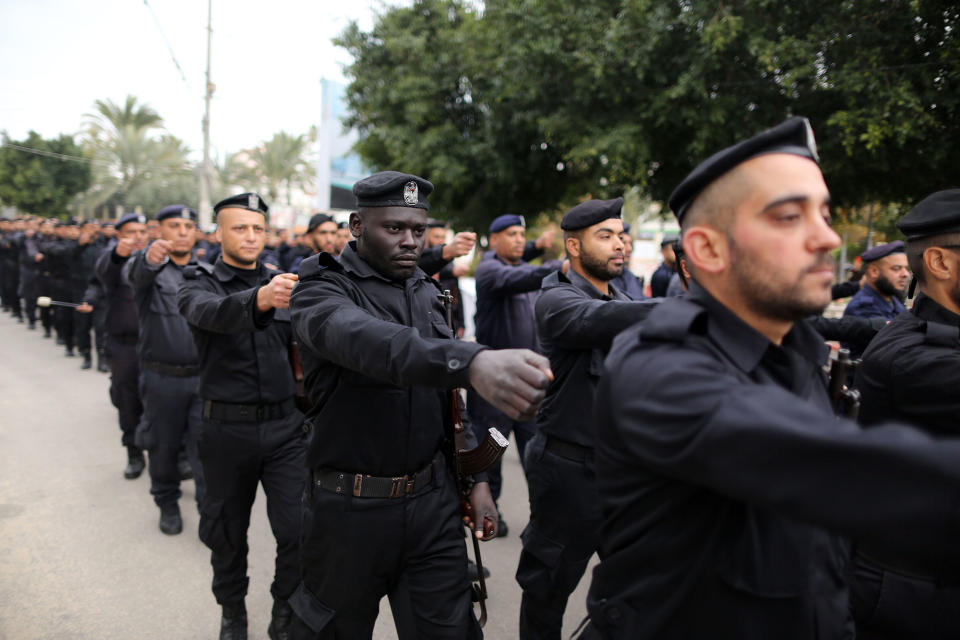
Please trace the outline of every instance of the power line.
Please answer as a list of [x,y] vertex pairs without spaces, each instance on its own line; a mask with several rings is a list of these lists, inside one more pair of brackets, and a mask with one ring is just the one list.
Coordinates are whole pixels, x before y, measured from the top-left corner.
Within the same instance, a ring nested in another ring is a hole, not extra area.
[[[27,147],[7,142],[4,142],[2,146],[11,148],[26,153],[68,161],[78,162],[109,167],[115,166],[118,163],[105,160],[69,155],[50,151]],[[161,172],[193,174],[195,170],[188,168],[181,168],[152,164],[140,164],[136,167]]]
[[171,45],[164,31],[154,10],[147,0],[143,0],[144,5],[147,7],[156,25],[167,48],[171,58],[188,90],[192,93],[192,90],[186,76],[181,67],[175,55]]

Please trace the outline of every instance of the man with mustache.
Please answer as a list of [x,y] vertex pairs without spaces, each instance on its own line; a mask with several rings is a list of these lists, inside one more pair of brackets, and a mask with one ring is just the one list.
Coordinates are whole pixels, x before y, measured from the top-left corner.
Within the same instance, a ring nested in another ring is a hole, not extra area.
[[[381,599],[388,596],[399,639],[476,639],[483,636],[473,613],[462,527],[467,520],[473,536],[486,540],[496,535],[497,513],[485,475],[476,476],[469,495],[470,515],[462,519],[454,479],[444,459],[443,442],[457,396],[449,390],[468,386],[513,419],[531,420],[551,376],[547,359],[526,349],[494,351],[480,344],[456,340],[446,323],[438,284],[418,266],[427,232],[427,196],[434,190],[431,182],[414,175],[385,170],[355,183],[358,210],[349,216],[353,242],[348,243],[337,261],[327,252],[309,257],[301,265],[300,280],[290,304],[312,408],[307,417],[309,440],[307,459],[311,480],[307,494],[301,549],[302,582],[289,601],[297,616],[290,636],[298,640],[371,639]],[[475,444],[467,428],[467,449]]]
[[520,640],[560,639],[563,615],[569,595],[575,589],[598,545],[601,520],[594,459],[594,395],[604,356],[616,334],[645,317],[657,302],[635,302],[613,285],[613,279],[622,273],[626,261],[621,214],[623,199],[589,200],[570,209],[560,222],[570,269],[547,275],[535,307],[539,340],[555,374],[537,418],[537,431],[528,444],[525,459],[531,518],[521,537],[524,544],[515,578],[523,590],[520,614]]
[[668,203],[680,222],[685,259],[693,279],[687,295],[662,301],[645,320],[615,338],[596,394],[596,460],[603,521],[598,565],[588,595],[589,624],[581,637],[626,640],[720,639],[837,640],[854,637],[848,586],[849,536],[874,541],[917,561],[937,562],[947,570],[959,569],[960,439],[936,440],[908,426],[888,425],[866,430],[833,414],[823,371],[829,349],[804,319],[830,303],[833,265],[829,254],[841,241],[830,227],[830,195],[820,171],[810,123],[805,118],[796,117],[712,156],[695,168],[674,191]]
[[[863,353],[863,364],[856,381],[863,398],[860,421],[869,427],[894,417],[939,437],[960,436],[960,397],[955,386],[960,378],[960,188],[932,193],[896,223],[907,238],[906,258],[920,290],[911,310],[898,316],[879,332]],[[852,601],[858,639],[881,640],[900,638],[960,638],[960,576],[935,564],[923,565],[880,544],[863,541],[856,546]]]
[[[864,266],[865,284],[853,297],[843,312],[844,317],[858,317],[865,318],[882,317],[889,321],[895,318],[906,310],[902,300],[905,296],[910,277],[910,271],[902,240],[889,243],[871,248],[861,256]],[[849,349],[853,358],[859,358],[869,342],[843,342],[842,347]]]

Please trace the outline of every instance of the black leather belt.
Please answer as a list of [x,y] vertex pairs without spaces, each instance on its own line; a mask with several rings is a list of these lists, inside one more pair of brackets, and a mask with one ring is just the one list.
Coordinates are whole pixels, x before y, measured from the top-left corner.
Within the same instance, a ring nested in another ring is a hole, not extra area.
[[574,461],[582,463],[593,457],[593,448],[558,439],[550,436],[546,436],[545,450],[558,456]]
[[281,402],[264,404],[243,404],[225,403],[208,400],[203,400],[203,418],[227,422],[258,422],[283,418],[291,413],[295,408],[295,401],[291,398]]
[[175,365],[153,361],[142,361],[140,367],[143,369],[162,374],[177,377],[190,377],[199,375],[199,366],[193,365]]
[[315,487],[339,494],[351,493],[354,497],[365,498],[398,498],[418,493],[432,485],[437,474],[442,473],[443,457],[439,452],[430,464],[415,473],[394,477],[378,477],[362,474],[357,474],[325,469],[317,469],[312,471],[312,479]]

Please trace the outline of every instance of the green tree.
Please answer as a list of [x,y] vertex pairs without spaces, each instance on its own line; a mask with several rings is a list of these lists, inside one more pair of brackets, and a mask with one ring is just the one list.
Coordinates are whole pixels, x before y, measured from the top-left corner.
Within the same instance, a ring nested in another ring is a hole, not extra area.
[[[271,202],[278,201],[283,190],[286,203],[290,204],[290,192],[292,187],[308,187],[315,177],[315,169],[307,156],[311,140],[309,136],[302,134],[296,136],[281,131],[248,153],[252,166],[253,174],[266,191]],[[241,172],[238,176],[243,177],[245,173]]]
[[89,162],[83,157],[83,152],[71,136],[63,134],[53,139],[44,139],[36,132],[30,131],[26,139],[19,141],[10,139],[4,131],[2,138],[3,145],[0,149],[0,202],[16,207],[20,212],[65,217],[68,204],[76,194],[86,189],[91,184],[91,172]]

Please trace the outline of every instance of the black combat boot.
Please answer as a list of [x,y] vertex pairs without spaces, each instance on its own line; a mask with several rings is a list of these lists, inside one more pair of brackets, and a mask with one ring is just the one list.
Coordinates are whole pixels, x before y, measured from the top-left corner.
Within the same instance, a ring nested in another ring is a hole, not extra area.
[[124,471],[124,477],[127,479],[136,479],[141,475],[145,467],[145,459],[142,450],[134,446],[128,446],[128,463]]
[[219,640],[247,640],[247,615],[244,603],[230,605],[222,605],[222,616]]
[[48,327],[44,327],[44,338],[51,338],[51,329]]
[[81,365],[81,370],[87,370],[92,368],[92,362],[91,353],[88,351],[80,353],[83,357],[83,361]]
[[73,346],[71,346],[67,345],[66,347],[65,345],[65,356],[68,357],[74,357],[74,350]]
[[268,630],[268,635],[271,640],[287,640],[291,637],[289,632],[292,616],[292,608],[285,600],[275,599],[272,611],[272,618]]
[[98,350],[97,363],[97,370],[100,372],[109,372],[109,369],[106,358],[103,352]]
[[182,520],[178,504],[175,502],[160,507],[161,514],[159,521],[159,528],[161,532],[167,535],[176,535],[182,532]]

